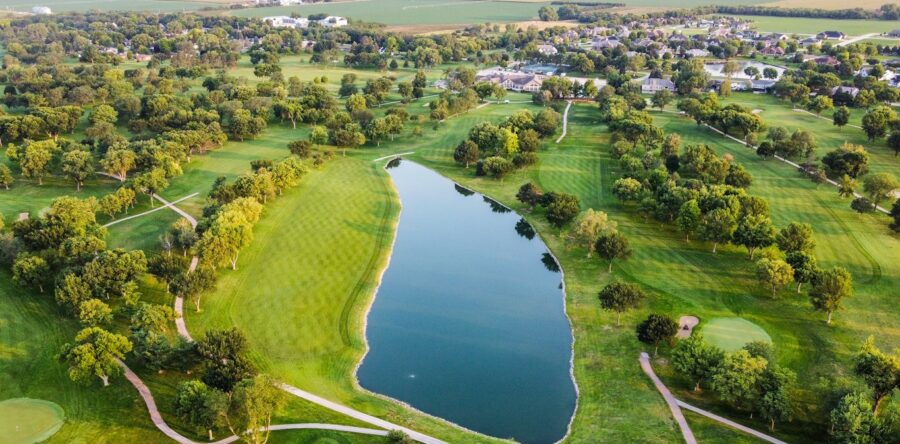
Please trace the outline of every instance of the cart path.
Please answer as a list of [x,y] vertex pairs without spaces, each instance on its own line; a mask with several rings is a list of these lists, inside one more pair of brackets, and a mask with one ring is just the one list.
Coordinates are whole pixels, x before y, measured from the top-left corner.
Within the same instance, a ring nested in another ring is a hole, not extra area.
[[567,133],[567,123],[569,111],[571,107],[573,102],[569,100],[563,114],[562,129],[561,135],[556,139],[555,144],[559,144],[566,135]]
[[[198,195],[200,193],[196,192],[171,202],[165,201],[154,194],[164,205],[141,213],[119,219],[114,220],[102,226],[107,227],[129,220],[147,215],[167,208],[171,208],[180,214],[183,212],[174,205],[180,202],[192,198]],[[197,224],[195,220],[193,224]]]
[[682,432],[684,439],[687,444],[696,444],[697,442],[681,410],[683,408],[706,417],[727,426],[773,444],[788,444],[771,436],[694,406],[686,403],[675,398],[664,384],[656,375],[652,368],[650,361],[649,356],[646,352],[642,352],[639,359],[641,367],[644,372],[652,381],[660,393],[662,394]]
[[[146,405],[152,421],[156,427],[168,437],[181,444],[200,444],[182,435],[170,427],[161,416],[149,387],[122,361],[117,360],[126,378],[138,391]],[[379,436],[385,436],[389,433],[385,430],[380,430],[334,424],[306,423],[294,423],[268,426],[267,430],[271,431],[305,429],[329,430]],[[240,440],[239,436],[233,435],[217,441],[211,444],[227,444]]]
[[678,401],[674,397],[668,389],[655,374],[649,360],[649,355],[645,352],[641,352],[639,360],[641,368],[654,384],[657,389],[662,395],[670,409],[674,418],[681,430],[684,441],[688,444],[698,444],[685,418],[678,405]]

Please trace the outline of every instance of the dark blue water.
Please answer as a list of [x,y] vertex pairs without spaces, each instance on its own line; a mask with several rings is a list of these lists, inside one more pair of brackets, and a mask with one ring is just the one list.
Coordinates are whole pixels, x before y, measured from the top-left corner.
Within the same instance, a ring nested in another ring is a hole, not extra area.
[[388,169],[399,192],[402,208],[393,256],[368,317],[366,334],[370,348],[357,374],[364,388],[404,401],[421,410],[485,434],[530,443],[553,443],[564,436],[577,399],[570,373],[572,335],[564,310],[560,271],[542,241],[522,218],[499,204],[463,188],[419,164],[404,161]]

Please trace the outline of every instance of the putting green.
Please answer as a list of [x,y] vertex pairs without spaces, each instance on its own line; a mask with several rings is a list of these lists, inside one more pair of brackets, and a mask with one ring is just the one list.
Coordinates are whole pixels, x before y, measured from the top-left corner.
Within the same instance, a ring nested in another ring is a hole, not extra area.
[[732,351],[739,350],[747,343],[755,341],[765,341],[771,343],[772,341],[769,335],[759,326],[742,318],[732,317],[730,318],[714,318],[706,322],[702,329],[703,337],[710,343],[720,348],[725,351]]
[[49,401],[26,398],[14,398],[0,402],[0,434],[4,442],[16,444],[30,444],[45,441],[59,430],[64,423],[65,417],[63,409],[58,405]]

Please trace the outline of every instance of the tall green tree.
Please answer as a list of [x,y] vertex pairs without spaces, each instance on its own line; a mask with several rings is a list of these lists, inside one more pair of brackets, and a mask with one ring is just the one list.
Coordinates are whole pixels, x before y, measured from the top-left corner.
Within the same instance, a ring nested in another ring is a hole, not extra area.
[[637,308],[646,297],[646,295],[642,289],[635,284],[613,281],[601,290],[598,295],[603,309],[616,312],[617,316],[617,326],[621,325],[621,316],[626,310]]
[[768,364],[765,358],[752,356],[744,349],[725,354],[720,364],[716,368],[711,378],[711,385],[722,400],[739,408],[748,409],[756,393],[757,386]]
[[227,423],[232,433],[243,436],[246,441],[253,444],[265,444],[268,440],[271,432],[269,428],[274,415],[286,402],[284,393],[274,379],[266,375],[260,375],[254,378],[242,381],[235,387],[227,417]]
[[863,379],[872,391],[873,411],[876,415],[882,402],[885,397],[900,387],[900,358],[895,354],[888,354],[883,352],[876,347],[873,336],[869,336],[855,359],[854,372]]
[[94,170],[93,161],[90,153],[83,150],[73,150],[63,154],[62,172],[76,183],[76,189],[80,191],[84,181],[94,174]]
[[85,383],[95,377],[99,378],[104,386],[108,386],[110,377],[122,371],[118,361],[124,359],[125,354],[131,351],[132,345],[127,338],[121,335],[111,333],[99,327],[90,327],[79,331],[75,338],[75,344],[66,344],[60,356],[69,364],[68,375],[73,381]]
[[756,249],[770,246],[775,242],[776,230],[771,221],[768,217],[760,215],[751,215],[744,218],[740,221],[734,234],[734,241],[739,245],[746,247],[748,251],[750,259],[753,260]]
[[692,199],[682,204],[679,210],[676,220],[676,224],[681,232],[685,234],[686,241],[690,242],[690,236],[698,231],[701,225],[701,211],[696,200]]
[[678,324],[670,316],[659,314],[650,314],[647,319],[641,322],[636,328],[637,337],[642,342],[654,346],[654,357],[658,352],[658,347],[661,342],[671,342],[678,331]]
[[823,271],[816,276],[813,280],[811,289],[809,295],[811,303],[816,310],[827,313],[827,319],[826,323],[830,324],[834,312],[841,308],[843,299],[852,296],[852,278],[850,273],[842,267],[837,266],[831,269]]
[[192,380],[183,382],[177,386],[175,397],[175,412],[183,422],[198,430],[207,432],[210,441],[214,441],[213,430],[226,425],[226,417],[228,412],[229,402],[227,395],[219,390],[209,387],[201,381]]
[[626,260],[633,254],[626,237],[618,232],[615,231],[601,234],[596,240],[595,249],[599,256],[603,259],[609,261],[608,273],[612,271],[613,261],[617,259],[622,260]]
[[689,337],[678,342],[672,352],[671,358],[673,366],[677,371],[688,377],[695,382],[694,392],[699,391],[703,382],[709,380],[725,355],[721,350],[705,341],[702,334],[695,332]]
[[793,222],[778,232],[775,241],[780,250],[787,254],[795,252],[803,252],[812,253],[815,247],[815,242],[811,225],[807,223],[801,223]]

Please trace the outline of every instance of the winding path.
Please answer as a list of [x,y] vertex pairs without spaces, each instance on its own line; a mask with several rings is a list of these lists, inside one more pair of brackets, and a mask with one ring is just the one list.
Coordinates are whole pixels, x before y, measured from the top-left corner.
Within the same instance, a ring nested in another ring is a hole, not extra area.
[[671,411],[674,418],[681,430],[684,441],[688,444],[698,444],[685,418],[678,405],[677,399],[673,396],[669,390],[655,374],[650,363],[649,356],[646,352],[641,352],[639,359],[641,368],[654,384],[657,389],[662,395]]
[[855,37],[850,39],[844,40],[834,45],[834,46],[839,47],[846,46],[868,38],[874,37],[880,35],[877,33],[870,33]]
[[573,102],[569,100],[563,114],[562,131],[561,135],[556,139],[555,144],[559,144],[564,137],[566,136],[567,132],[567,126],[568,114]]
[[652,381],[660,393],[662,394],[682,432],[684,439],[687,444],[696,444],[697,442],[681,410],[683,408],[711,419],[732,428],[751,435],[764,441],[774,444],[788,444],[771,436],[694,406],[686,403],[675,398],[668,389],[656,375],[652,368],[650,361],[649,356],[646,352],[642,352],[639,359],[641,367],[644,372]]
[[[149,388],[124,362],[117,360],[126,378],[138,391],[146,405],[152,421],[156,427],[168,437],[181,444],[200,444],[177,432],[168,425],[162,417],[158,409],[154,398]],[[389,433],[385,430],[380,430],[333,424],[305,423],[273,425],[265,428],[270,431],[305,429],[329,430],[380,436],[385,436]],[[240,440],[239,436],[233,435],[214,442],[211,444],[227,444]]]

